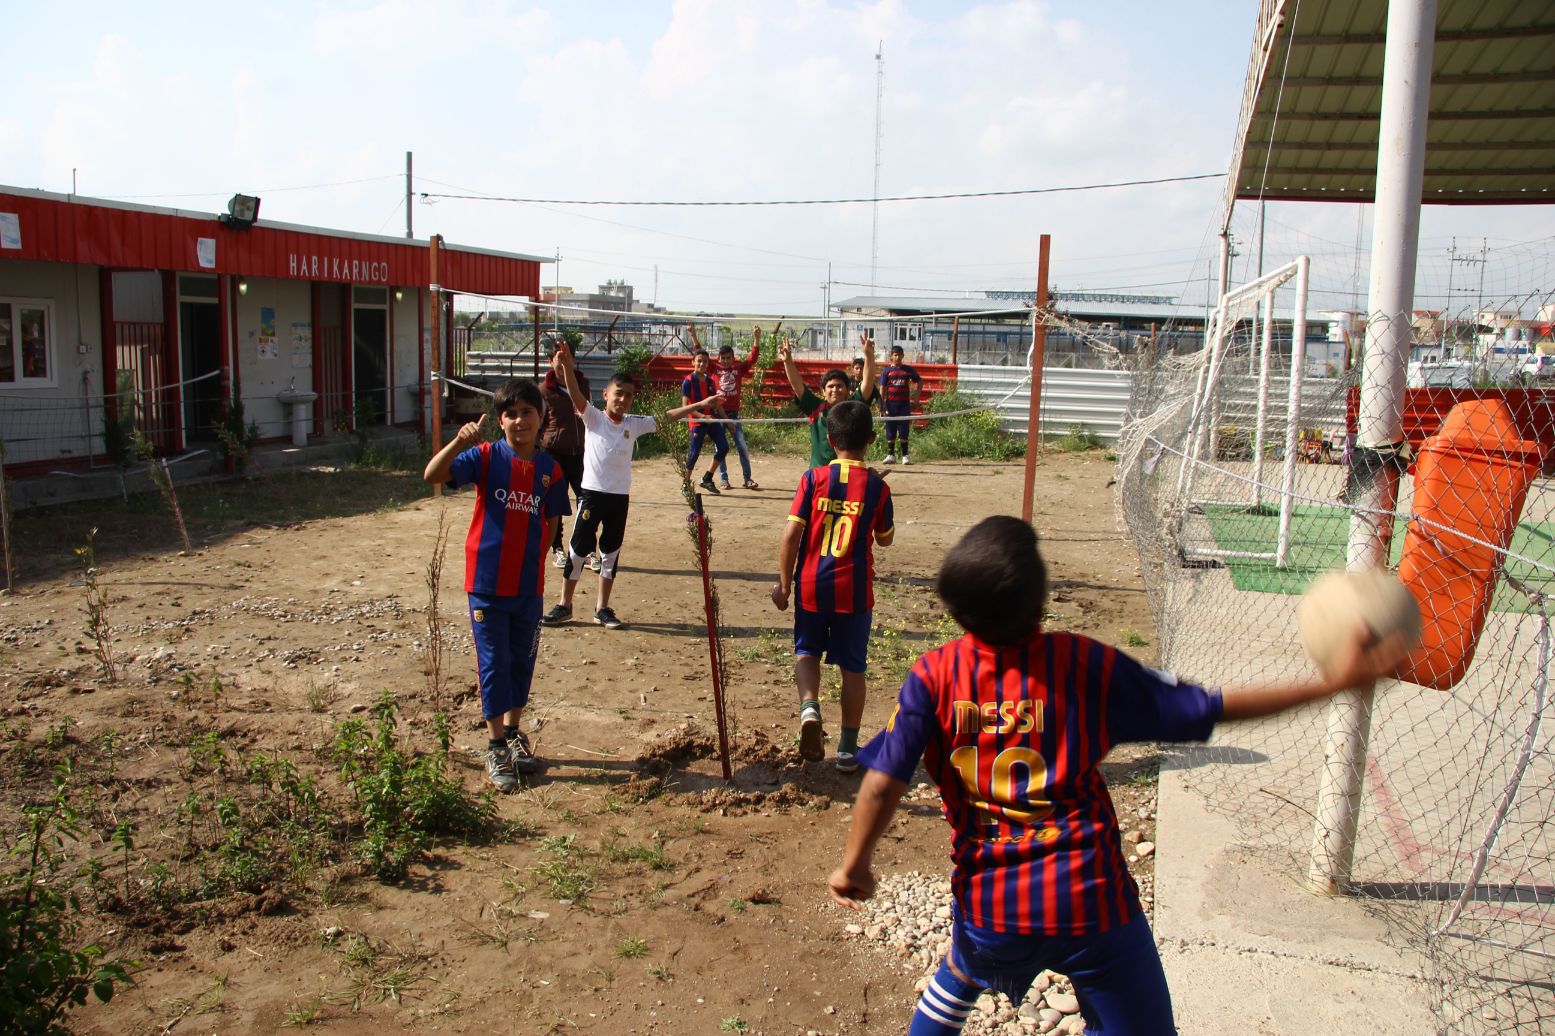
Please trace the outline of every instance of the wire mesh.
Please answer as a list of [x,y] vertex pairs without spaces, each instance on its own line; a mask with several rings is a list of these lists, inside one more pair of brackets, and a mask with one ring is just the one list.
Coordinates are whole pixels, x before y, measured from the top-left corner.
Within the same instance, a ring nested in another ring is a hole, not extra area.
[[[1196,354],[1143,357],[1136,367],[1127,425],[1119,442],[1119,508],[1137,548],[1159,635],[1163,665],[1208,683],[1241,684],[1292,679],[1312,672],[1297,640],[1296,604],[1315,576],[1369,552],[1396,568],[1421,605],[1426,637],[1398,681],[1273,718],[1223,727],[1184,778],[1216,808],[1234,817],[1246,842],[1311,884],[1330,884],[1387,919],[1394,935],[1418,951],[1436,990],[1442,1029],[1453,1032],[1555,1031],[1552,963],[1555,959],[1555,765],[1546,685],[1551,652],[1548,596],[1555,587],[1555,491],[1543,469],[1555,442],[1551,392],[1521,385],[1522,362],[1499,363],[1496,344],[1523,341],[1530,356],[1547,337],[1551,296],[1522,291],[1488,306],[1504,324],[1448,339],[1447,357],[1474,370],[1469,387],[1446,390],[1414,384],[1398,369],[1395,395],[1361,386],[1365,349],[1395,333],[1415,357],[1443,347],[1437,320],[1410,316],[1407,330],[1376,314],[1349,345],[1355,366],[1331,378],[1327,354],[1292,367],[1289,322],[1271,327],[1257,292],[1226,307]],[[1348,789],[1354,794],[1354,831],[1335,860],[1332,811]],[[1358,428],[1399,428],[1396,442],[1357,445]],[[1290,312],[1289,285],[1276,294],[1276,312]]]

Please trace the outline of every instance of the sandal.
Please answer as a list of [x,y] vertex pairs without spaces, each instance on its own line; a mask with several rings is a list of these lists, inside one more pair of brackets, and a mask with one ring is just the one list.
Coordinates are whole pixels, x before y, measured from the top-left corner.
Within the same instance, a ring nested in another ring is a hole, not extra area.
[[751,479],[744,479],[743,488],[750,490],[760,489],[758,483]]

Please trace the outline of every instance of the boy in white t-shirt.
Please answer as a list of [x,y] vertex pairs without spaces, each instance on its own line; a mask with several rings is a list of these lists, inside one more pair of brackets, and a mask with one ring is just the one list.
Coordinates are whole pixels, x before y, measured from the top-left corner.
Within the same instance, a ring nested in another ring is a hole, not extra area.
[[[657,430],[659,418],[628,413],[638,385],[628,373],[613,374],[603,391],[604,410],[594,407],[579,387],[572,355],[565,350],[557,352],[557,363],[585,431],[583,485],[570,539],[561,601],[541,618],[543,624],[554,627],[571,619],[574,593],[586,559],[597,547],[602,554],[595,621],[611,630],[623,625],[609,605],[627,520],[635,440]],[[669,421],[717,405],[719,397],[715,394],[701,401],[667,411],[661,419]]]

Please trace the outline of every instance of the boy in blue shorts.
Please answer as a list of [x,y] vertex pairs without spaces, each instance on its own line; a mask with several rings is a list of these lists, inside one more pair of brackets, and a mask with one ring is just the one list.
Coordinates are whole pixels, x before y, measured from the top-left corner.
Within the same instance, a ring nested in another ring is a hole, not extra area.
[[1147,668],[1119,651],[1078,634],[1041,631],[1048,578],[1033,529],[1017,518],[998,516],[981,521],[946,555],[938,577],[938,595],[967,634],[922,656],[903,684],[896,709],[881,732],[858,755],[869,772],[861,785],[842,865],[829,878],[833,899],[856,910],[876,889],[870,861],[920,759],[940,788],[945,816],[952,826],[952,938],[950,950],[920,999],[909,1030],[911,1036],[955,1036],[984,989],[1000,990],[1018,1004],[1039,972],[1049,968],[1071,978],[1089,1032],[1151,1036],[1175,1033],[1170,999],[1159,957],[1124,860],[1118,823],[1098,764],[1113,745],[1125,742],[1206,740],[1218,721],[1269,715],[1373,681],[1395,669],[1407,652],[1400,638],[1377,641],[1361,623],[1323,680],[1212,690]]
[[423,474],[428,484],[476,485],[475,508],[466,542],[466,586],[476,653],[483,715],[488,728],[487,770],[492,783],[504,793],[516,787],[518,772],[535,772],[539,765],[520,723],[529,695],[538,648],[545,570],[544,558],[561,515],[570,514],[566,477],[558,461],[535,447],[544,409],[543,395],[534,381],[513,378],[496,391],[493,402],[503,436],[492,443],[482,441],[487,414],[462,426],[454,438],[431,458]]
[[834,766],[844,774],[857,771],[857,740],[866,698],[865,674],[873,604],[873,559],[871,542],[888,547],[894,538],[893,510],[889,488],[883,479],[865,466],[863,456],[875,438],[868,406],[859,401],[843,401],[829,407],[825,416],[829,440],[837,456],[833,462],[806,470],[799,483],[780,545],[779,578],[770,595],[779,610],[786,610],[792,593],[795,605],[795,677],[801,708],[800,755],[811,762],[824,758],[824,734],[819,702],[821,656],[842,670],[841,734]]
[[[728,450],[727,433],[723,424],[702,422],[693,417],[688,422],[689,440],[687,470],[693,477],[704,439],[711,438],[714,446],[714,457],[699,484],[704,491],[717,495],[721,492],[714,484],[713,477],[719,464],[724,463]],[[708,406],[710,416],[723,417],[722,396],[709,373],[710,357],[706,350],[698,349],[693,357],[693,371],[681,384],[682,403],[691,406],[713,399]]]
[[904,349],[894,345],[890,351],[890,363],[880,374],[881,401],[886,425],[886,454],[883,463],[892,465],[896,460],[897,452],[896,443],[900,440],[900,458],[903,465],[910,464],[909,449],[912,410],[921,390],[922,378],[913,367],[904,363]]

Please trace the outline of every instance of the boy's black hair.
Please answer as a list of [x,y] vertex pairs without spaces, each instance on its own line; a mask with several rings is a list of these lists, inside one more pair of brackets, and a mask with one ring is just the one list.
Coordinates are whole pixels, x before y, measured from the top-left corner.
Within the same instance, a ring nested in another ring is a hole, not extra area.
[[820,383],[823,391],[826,385],[833,380],[840,380],[844,383],[845,387],[851,385],[851,380],[848,374],[840,369],[833,369],[827,371],[823,376]]
[[607,389],[613,385],[621,385],[628,386],[635,391],[639,388],[639,384],[636,378],[630,373],[626,371],[617,371],[611,375],[606,384]]
[[945,555],[939,571],[936,590],[952,616],[967,631],[989,644],[1010,645],[1023,641],[1038,629],[1045,611],[1048,587],[1046,566],[1040,554],[1036,532],[1028,523],[1012,516],[991,516],[974,525]]
[[732,345],[724,344],[719,348],[719,356],[728,355],[734,355],[735,351]]
[[864,358],[861,356],[855,356],[851,362],[854,365],[858,365],[862,366],[864,363]]
[[705,348],[697,348],[693,354],[693,359],[698,356],[712,358]]
[[516,378],[509,380],[500,386],[493,396],[493,411],[499,415],[509,408],[521,402],[530,404],[543,415],[545,411],[544,396],[535,381],[525,378]]
[[893,345],[889,352],[892,355],[904,355],[906,350],[900,345]]
[[826,419],[827,435],[835,449],[852,451],[862,449],[868,446],[873,437],[872,417],[867,406],[860,401],[848,400],[828,408]]

